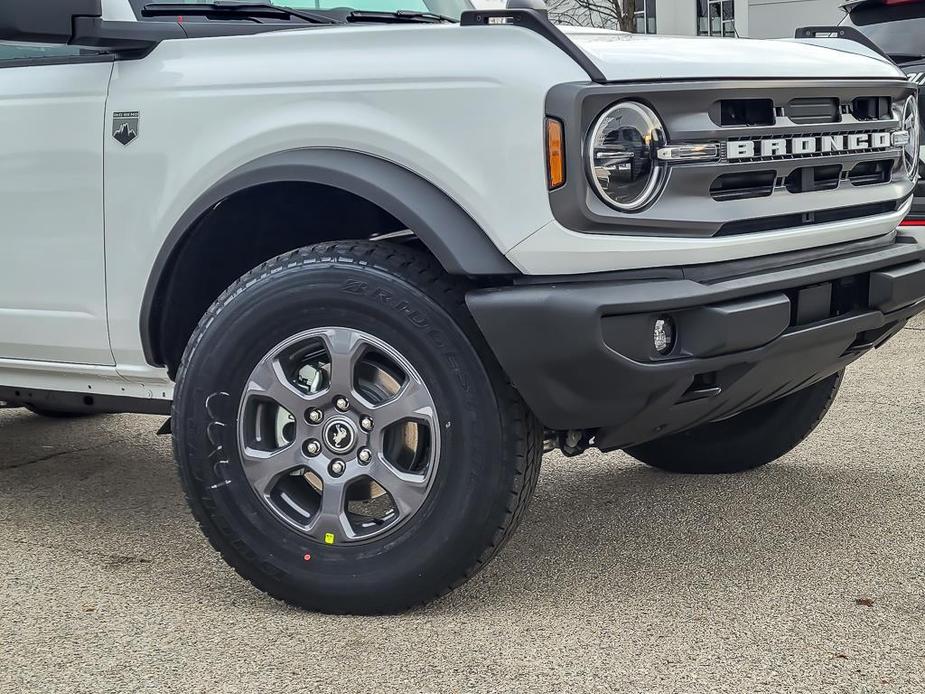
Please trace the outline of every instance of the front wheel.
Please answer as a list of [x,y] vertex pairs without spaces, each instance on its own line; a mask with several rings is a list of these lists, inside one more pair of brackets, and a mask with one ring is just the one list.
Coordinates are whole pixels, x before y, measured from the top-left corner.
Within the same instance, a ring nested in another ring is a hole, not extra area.
[[439,596],[468,579],[494,555],[521,519],[536,482],[541,458],[541,430],[486,350],[465,306],[462,288],[425,255],[388,244],[344,243],[315,246],[274,259],[245,276],[214,304],[192,338],[179,373],[173,420],[176,452],[181,478],[192,510],[210,541],[239,573],[270,595],[312,610],[337,613],[396,612]]
[[843,372],[839,372],[811,386],[787,396],[721,421],[704,424],[689,430],[626,449],[627,453],[645,464],[675,473],[701,474],[737,473],[757,468],[778,459],[801,443],[820,423],[832,404],[841,384]]

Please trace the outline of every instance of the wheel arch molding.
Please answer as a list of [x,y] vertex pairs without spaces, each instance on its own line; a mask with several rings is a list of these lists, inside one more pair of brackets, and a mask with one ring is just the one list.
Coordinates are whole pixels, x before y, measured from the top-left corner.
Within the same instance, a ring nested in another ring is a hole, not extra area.
[[[165,363],[160,342],[161,317],[166,289],[186,240],[191,238],[202,220],[231,197],[270,184],[309,184],[331,188],[357,197],[389,215],[411,231],[450,274],[472,276],[494,276],[515,275],[520,273],[491,241],[470,215],[442,190],[417,174],[397,164],[373,155],[342,149],[307,148],[289,150],[263,156],[237,168],[206,190],[179,219],[168,234],[151,268],[141,306],[140,327],[142,344],[147,363],[161,367]],[[308,237],[306,246],[315,241]]]

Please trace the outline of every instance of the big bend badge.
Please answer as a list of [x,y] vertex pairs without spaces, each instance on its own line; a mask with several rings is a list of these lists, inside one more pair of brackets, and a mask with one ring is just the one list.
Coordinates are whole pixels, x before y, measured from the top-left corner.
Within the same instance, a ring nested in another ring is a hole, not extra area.
[[113,137],[125,147],[138,138],[139,133],[139,112],[115,112],[113,115]]

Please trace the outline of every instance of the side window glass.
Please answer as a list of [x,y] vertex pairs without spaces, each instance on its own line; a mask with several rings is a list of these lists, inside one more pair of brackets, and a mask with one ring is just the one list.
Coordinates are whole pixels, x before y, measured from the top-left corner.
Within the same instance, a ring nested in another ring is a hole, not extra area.
[[57,59],[98,54],[102,51],[71,46],[36,44],[0,41],[0,65],[8,61],[46,59]]

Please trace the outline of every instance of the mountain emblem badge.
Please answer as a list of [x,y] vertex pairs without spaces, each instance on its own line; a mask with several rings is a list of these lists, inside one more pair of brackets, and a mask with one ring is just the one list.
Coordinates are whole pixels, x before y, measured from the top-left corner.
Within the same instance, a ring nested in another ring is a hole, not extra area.
[[136,110],[135,112],[114,112],[113,117],[113,137],[125,147],[138,138],[139,133],[139,126],[140,114]]

